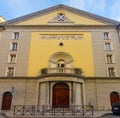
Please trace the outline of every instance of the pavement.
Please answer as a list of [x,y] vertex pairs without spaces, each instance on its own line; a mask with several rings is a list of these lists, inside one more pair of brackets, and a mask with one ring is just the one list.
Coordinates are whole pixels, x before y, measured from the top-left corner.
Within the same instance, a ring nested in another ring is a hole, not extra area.
[[95,118],[99,118],[108,114],[112,114],[112,112],[110,111],[94,111],[94,113],[93,117]]
[[[78,117],[74,116],[68,116],[70,117],[66,116],[58,116],[60,117],[56,116],[58,117],[54,116],[52,116],[44,117],[46,116],[42,117],[44,116],[38,117],[34,117],[35,118],[66,118],[64,117],[69,118],[120,118],[120,116],[115,116],[114,113],[113,115],[111,111],[94,111],[93,117],[92,115],[86,116],[76,116]],[[6,114],[1,114],[0,112],[0,118],[7,118],[5,115]],[[9,118],[13,118],[13,117],[9,117]],[[16,117],[14,115],[14,117],[14,118]],[[29,118],[31,117],[26,117]],[[21,118],[22,118],[22,117],[21,116]],[[33,118],[33,117],[32,117],[32,118]]]
[[0,118],[6,118],[6,117],[5,113],[0,113]]

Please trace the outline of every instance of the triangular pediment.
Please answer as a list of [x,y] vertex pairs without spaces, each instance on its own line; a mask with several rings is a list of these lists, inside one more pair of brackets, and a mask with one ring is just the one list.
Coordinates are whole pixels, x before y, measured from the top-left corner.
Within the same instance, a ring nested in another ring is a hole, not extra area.
[[[70,24],[75,25],[114,25],[119,23],[119,22],[106,18],[99,16],[83,11],[77,9],[64,5],[60,4],[62,5],[59,5],[42,10],[34,13],[17,18],[9,21],[4,24],[9,25],[27,25],[25,26],[30,25],[72,25]],[[64,16],[59,16],[61,12],[58,11],[62,11]]]

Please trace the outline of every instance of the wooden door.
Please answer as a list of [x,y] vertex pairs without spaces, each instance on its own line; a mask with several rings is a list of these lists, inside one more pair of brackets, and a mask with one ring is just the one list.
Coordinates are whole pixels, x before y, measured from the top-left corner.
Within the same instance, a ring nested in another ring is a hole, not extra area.
[[3,96],[2,106],[2,110],[10,110],[11,106],[12,98],[12,93],[8,92],[5,92]]
[[119,102],[120,100],[119,93],[117,92],[113,92],[110,94],[110,98],[111,106],[115,103]]
[[68,107],[69,105],[69,89],[68,85],[67,85],[64,83],[59,83],[55,85],[53,89],[53,107]]

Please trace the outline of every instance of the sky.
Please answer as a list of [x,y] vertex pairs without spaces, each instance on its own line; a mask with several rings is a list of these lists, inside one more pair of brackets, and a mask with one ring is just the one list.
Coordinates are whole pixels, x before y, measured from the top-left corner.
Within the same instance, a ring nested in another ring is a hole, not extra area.
[[68,5],[68,6],[82,10],[88,12],[101,16],[115,20],[120,21],[120,0],[0,0],[0,16],[2,16],[7,20],[9,20],[22,16],[41,10],[54,6],[60,4]]

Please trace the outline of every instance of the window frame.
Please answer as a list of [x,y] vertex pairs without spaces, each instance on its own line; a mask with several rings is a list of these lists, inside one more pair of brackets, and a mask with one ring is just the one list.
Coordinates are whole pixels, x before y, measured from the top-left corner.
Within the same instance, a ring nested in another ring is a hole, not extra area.
[[[10,45],[10,50],[13,51],[17,51],[19,46],[19,43],[17,42],[11,42]],[[16,44],[18,45],[15,45]]]
[[[108,67],[107,68],[107,73],[108,77],[116,77],[117,75],[116,67],[110,67],[112,66]],[[110,72],[109,69],[113,69],[113,72]],[[112,73],[111,75],[109,74]],[[114,76],[113,74],[114,72]]]
[[[111,38],[110,32],[103,32],[103,39],[106,40],[110,40]],[[106,35],[105,36],[105,34],[106,34]]]
[[[107,64],[114,64],[115,63],[115,59],[114,54],[105,54],[105,59]],[[107,56],[111,55],[111,59]]]
[[15,54],[9,54],[8,57],[8,61],[6,61],[10,64],[15,64],[17,59],[17,55]]
[[12,39],[14,40],[18,40],[20,35],[20,33],[18,32],[13,32]]
[[[7,67],[6,70],[6,76],[9,77],[13,77],[15,74],[15,67]],[[12,75],[11,72],[9,70],[10,68],[13,69],[12,71]],[[9,74],[8,75],[8,73],[9,73]]]
[[[107,51],[112,51],[113,49],[113,47],[112,42],[104,42],[104,50]],[[106,45],[109,44],[111,45]]]

